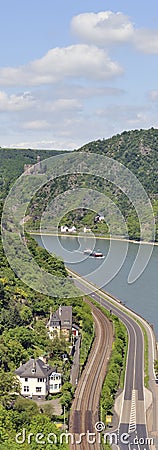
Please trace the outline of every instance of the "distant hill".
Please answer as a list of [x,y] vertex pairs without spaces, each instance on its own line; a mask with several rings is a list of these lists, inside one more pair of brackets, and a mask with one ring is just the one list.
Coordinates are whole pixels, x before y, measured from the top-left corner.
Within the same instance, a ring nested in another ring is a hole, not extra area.
[[158,195],[158,129],[152,128],[148,130],[143,130],[125,131],[112,137],[112,138],[94,141],[87,144],[80,148],[79,151],[92,152],[103,154],[107,156],[115,159],[123,164],[136,175],[144,187],[152,200]]
[[[135,130],[121,133],[109,139],[98,140],[89,143],[74,152],[82,151],[86,153],[93,152],[104,155],[115,159],[124,165],[137,176],[139,180],[142,184],[151,200],[153,206],[156,222],[158,222],[158,181],[157,177],[158,171],[158,130],[153,128],[147,130]],[[133,206],[121,190],[111,183],[96,176],[84,175],[65,176],[60,179],[50,183],[40,191],[33,200],[28,212],[32,219],[27,225],[36,230],[39,228],[41,214],[49,202],[50,199],[69,189],[73,189],[77,187],[96,189],[105,194],[116,204],[126,220],[130,239],[139,239],[140,235],[139,223],[137,215]],[[108,230],[105,222],[95,222],[95,212],[90,210],[91,205],[89,203],[89,210],[79,208],[79,197],[78,200],[74,201],[72,206],[73,210],[63,217],[59,225],[68,225],[68,227],[75,225],[78,231],[83,230],[83,227],[87,225],[96,235],[108,235]],[[116,222],[115,226],[116,234],[121,234]],[[158,240],[158,231],[156,235],[156,240]],[[97,213],[102,212],[98,210]]]
[[50,150],[46,150],[20,149],[0,148],[0,199],[3,200],[9,191],[11,185],[24,171],[24,165],[26,164],[31,165],[37,163],[37,156],[40,155],[40,159],[43,160],[52,156],[57,155],[64,152],[62,151]]
[[[123,164],[136,175],[142,184],[151,200],[157,224],[158,221],[158,129],[152,128],[148,130],[141,130],[125,131],[112,137],[112,138],[94,141],[87,144],[75,151],[93,152],[113,158]],[[33,199],[28,210],[28,215],[32,218],[26,225],[27,229],[39,230],[40,217],[52,198],[69,189],[73,189],[77,187],[96,189],[101,192],[106,194],[118,207],[125,219],[128,227],[128,234],[131,239],[139,239],[140,234],[139,223],[136,213],[132,205],[126,196],[115,186],[111,183],[101,179],[87,175],[67,175],[48,183],[36,195]],[[2,196],[4,198],[9,189],[10,184],[24,171],[24,164],[35,164],[37,161],[37,156],[40,155],[41,160],[64,152],[56,151],[49,151],[25,149],[25,150],[0,149],[1,167],[0,166],[1,186]],[[90,210],[91,205],[89,205],[89,210],[81,210],[78,205],[78,202],[74,202],[72,206],[73,210],[63,218],[60,224],[71,226],[73,223],[80,232],[86,225],[92,229],[96,234],[103,235],[107,234],[108,230],[105,222],[99,223],[94,222],[95,212]],[[158,230],[155,238],[158,240]],[[119,236],[119,228],[117,231]]]

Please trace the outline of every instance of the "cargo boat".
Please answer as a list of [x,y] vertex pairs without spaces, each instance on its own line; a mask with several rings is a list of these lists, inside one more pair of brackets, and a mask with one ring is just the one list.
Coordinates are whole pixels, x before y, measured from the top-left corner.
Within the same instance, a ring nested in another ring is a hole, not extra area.
[[103,257],[103,253],[101,252],[97,252],[93,251],[90,249],[85,249],[84,252],[84,254],[88,254],[89,256],[96,257]]

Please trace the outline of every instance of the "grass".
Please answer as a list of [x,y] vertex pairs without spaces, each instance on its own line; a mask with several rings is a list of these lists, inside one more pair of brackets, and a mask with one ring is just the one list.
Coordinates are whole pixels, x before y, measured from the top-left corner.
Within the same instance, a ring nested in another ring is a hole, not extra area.
[[142,330],[144,338],[144,384],[147,389],[149,386],[149,376],[148,355],[148,340],[147,333],[144,327],[141,322],[137,319],[135,319],[137,323],[138,323]]

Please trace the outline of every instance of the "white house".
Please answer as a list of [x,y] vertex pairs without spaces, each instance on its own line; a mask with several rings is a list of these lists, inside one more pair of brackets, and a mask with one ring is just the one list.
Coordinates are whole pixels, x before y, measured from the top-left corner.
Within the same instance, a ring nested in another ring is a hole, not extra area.
[[95,215],[94,222],[95,223],[100,222],[106,219],[105,218],[103,215],[97,215],[96,217]]
[[56,312],[53,315],[51,311],[50,312],[50,318],[47,324],[47,325],[49,336],[52,340],[53,339],[56,332],[59,337],[60,337],[61,333],[61,331],[67,341],[68,340],[69,340],[71,329],[72,331],[72,306],[60,306]]
[[54,393],[60,392],[61,388],[61,373],[58,373],[56,369],[47,364],[41,359],[39,358],[35,360],[31,358],[29,361],[22,365],[17,369],[16,368],[15,373],[18,378],[20,382],[21,388],[21,395],[34,399],[44,399],[49,393],[53,394]]
[[76,232],[76,227],[74,226],[71,227],[67,230],[70,232],[74,232],[72,233]]
[[68,227],[66,226],[61,226],[61,232],[66,233],[64,232],[68,232]]
[[99,216],[99,222],[103,221],[105,219],[104,216]]
[[72,321],[72,306],[60,306],[56,312],[52,314],[52,310],[50,310],[50,317],[48,322],[47,325],[48,332],[50,339],[53,339],[56,334],[60,339],[61,333],[65,338],[65,340],[69,341],[71,335],[75,336],[73,337],[78,337],[80,331],[79,326]]
[[69,232],[74,232],[72,233],[76,232],[76,228],[73,224],[73,226],[69,228],[66,226],[61,226],[60,230],[62,230],[60,231],[64,233]]
[[91,229],[86,227],[85,225],[84,229],[84,233],[92,231],[91,230]]
[[53,371],[49,378],[49,393],[51,394],[55,393],[60,392],[61,388],[62,379],[61,378],[61,373],[57,373],[56,370],[54,373]]

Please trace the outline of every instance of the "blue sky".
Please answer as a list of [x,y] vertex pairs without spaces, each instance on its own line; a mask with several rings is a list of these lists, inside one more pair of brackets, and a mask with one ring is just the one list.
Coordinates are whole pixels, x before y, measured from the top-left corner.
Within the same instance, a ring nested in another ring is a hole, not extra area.
[[95,139],[107,138],[124,130],[155,127],[158,129],[158,5],[156,0],[131,2],[117,0],[113,1],[93,0],[89,1],[60,0],[56,2],[52,0],[1,0],[0,59],[0,145],[6,147],[44,148],[69,149],[77,148],[85,143]]

